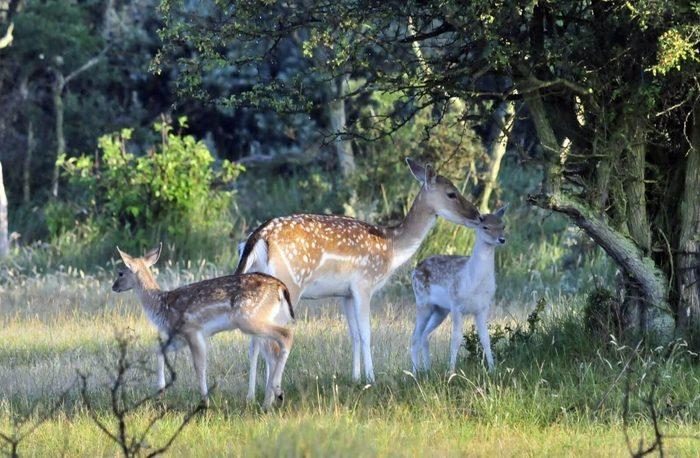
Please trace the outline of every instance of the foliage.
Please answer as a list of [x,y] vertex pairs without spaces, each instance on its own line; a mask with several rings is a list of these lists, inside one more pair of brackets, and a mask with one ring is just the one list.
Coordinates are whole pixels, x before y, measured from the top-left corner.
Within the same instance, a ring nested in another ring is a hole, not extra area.
[[600,287],[589,292],[583,311],[584,317],[584,325],[591,338],[598,342],[607,342],[611,336],[618,339],[622,337],[622,328],[623,324],[622,309],[622,305],[612,292],[605,288]]
[[[527,330],[523,329],[521,323],[516,323],[514,327],[511,323],[502,324],[491,324],[488,331],[491,339],[491,343],[496,357],[499,358],[508,352],[519,346],[527,345],[528,341],[539,331],[538,326],[541,322],[545,311],[546,301],[544,298],[540,298],[537,302],[534,308],[527,317]],[[477,355],[480,360],[483,358],[483,349],[480,343],[479,337],[474,326],[472,326],[471,330],[464,335],[463,345],[470,355]]]
[[[141,249],[160,240],[173,244],[182,258],[196,258],[204,256],[201,242],[218,234],[226,236],[234,229],[231,211],[235,193],[227,187],[243,169],[227,161],[217,164],[205,145],[191,136],[177,134],[169,123],[163,122],[153,126],[162,135],[162,143],[141,156],[129,152],[132,130],[126,129],[120,133],[103,136],[99,141],[100,153],[97,157],[83,156],[62,159],[62,164],[71,184],[72,197],[71,201],[49,205],[46,217],[52,239],[58,242],[77,229],[81,237],[89,238],[94,243],[101,245],[104,236],[111,235],[127,249]],[[186,127],[186,120],[179,119],[180,127]]]

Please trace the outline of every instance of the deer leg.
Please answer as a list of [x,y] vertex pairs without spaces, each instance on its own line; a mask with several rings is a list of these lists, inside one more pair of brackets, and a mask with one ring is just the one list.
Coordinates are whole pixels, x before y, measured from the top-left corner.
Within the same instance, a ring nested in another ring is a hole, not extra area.
[[460,310],[453,310],[452,315],[452,332],[450,350],[450,362],[449,369],[451,374],[455,373],[458,350],[462,342],[463,337],[462,333],[463,321],[463,316]]
[[373,383],[375,379],[371,351],[371,339],[370,306],[371,295],[364,291],[353,290],[353,294],[355,313],[357,321],[364,365],[365,374],[365,378],[368,383]]
[[181,340],[175,337],[171,338],[165,335],[161,335],[159,344],[156,351],[157,359],[157,386],[159,391],[163,391],[166,387],[165,370],[165,352],[174,352],[180,349],[183,345]]
[[491,349],[489,331],[488,333],[487,320],[488,310],[481,312],[475,316],[475,320],[478,334],[487,362],[489,372],[494,370],[494,362]]
[[283,392],[281,388],[281,381],[293,340],[293,333],[290,329],[274,325],[268,325],[267,330],[268,336],[278,343],[280,348],[277,358],[270,358],[274,363],[271,376],[268,378],[267,389],[267,395],[263,405],[266,409],[270,407],[275,397],[282,401],[283,397]]
[[187,340],[192,356],[195,373],[197,377],[202,398],[206,400],[208,395],[208,389],[206,380],[207,360],[207,351],[206,342],[201,332],[197,332],[188,336]]
[[288,355],[293,342],[293,333],[291,329],[268,322],[254,321],[246,321],[240,324],[240,330],[261,340],[261,345],[269,345],[271,342],[262,342],[263,339],[271,339],[279,345],[280,349],[279,354],[271,368],[272,373],[267,382],[265,399],[263,403],[263,407],[267,408],[271,406],[275,397],[281,398],[283,395],[281,388],[281,380]]
[[261,342],[255,337],[251,337],[249,349],[249,364],[250,368],[249,375],[249,381],[248,392],[246,398],[249,402],[255,399],[256,382],[257,372],[258,354],[259,356]]
[[418,305],[417,307],[416,322],[412,336],[411,343],[411,357],[413,365],[413,371],[416,376],[419,371],[425,368],[421,360],[421,339],[432,313],[430,307],[425,305]]
[[354,307],[354,299],[351,297],[343,298],[343,306],[348,324],[350,338],[351,340],[353,353],[352,358],[352,378],[354,382],[359,382],[361,375],[360,359],[361,355],[360,335],[359,332],[357,319]]
[[431,334],[440,326],[447,316],[449,312],[448,310],[433,305],[430,317],[421,337],[421,347],[423,360],[425,369],[430,370],[431,362],[429,350],[429,339]]

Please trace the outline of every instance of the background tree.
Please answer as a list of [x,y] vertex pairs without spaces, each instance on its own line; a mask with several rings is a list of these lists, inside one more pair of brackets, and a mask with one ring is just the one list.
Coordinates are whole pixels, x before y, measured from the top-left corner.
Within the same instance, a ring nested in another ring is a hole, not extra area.
[[[346,75],[359,84],[345,95],[350,102],[375,92],[398,95],[389,113],[379,114],[390,123],[376,122],[364,138],[378,138],[391,133],[424,110],[435,112],[435,126],[441,122],[440,107],[454,99],[466,101],[461,117],[466,120],[491,116],[496,105],[513,99],[523,103],[538,135],[544,176],[541,191],[529,199],[532,204],[567,215],[612,257],[624,274],[621,289],[624,293],[626,328],[667,331],[669,312],[684,327],[698,312],[688,305],[697,303],[699,285],[686,277],[673,282],[681,257],[688,272],[697,276],[697,254],[683,248],[698,230],[692,209],[697,207],[696,192],[686,191],[694,178],[691,132],[693,107],[698,103],[698,28],[700,9],[697,2],[592,2],[481,2],[465,6],[462,2],[379,2],[245,2],[234,5],[221,4],[205,27],[193,11],[184,22],[174,1],[161,2],[166,16],[166,55],[172,44],[187,41],[197,44],[197,51],[183,59],[182,89],[221,103],[246,104],[301,110],[315,106],[304,82],[309,78],[331,81]],[[231,97],[211,92],[195,77],[199,68],[227,68],[233,65],[251,72],[296,36],[304,37],[302,47],[309,57],[321,51],[327,58],[311,59],[288,81],[271,74],[260,75],[256,84]],[[246,51],[245,58],[235,59],[221,52],[234,42]],[[358,133],[358,124],[352,124],[346,135]]]

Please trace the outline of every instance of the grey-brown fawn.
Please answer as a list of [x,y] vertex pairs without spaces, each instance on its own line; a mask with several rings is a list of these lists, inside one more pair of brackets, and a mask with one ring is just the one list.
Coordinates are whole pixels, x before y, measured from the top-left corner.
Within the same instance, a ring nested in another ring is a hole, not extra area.
[[411,351],[414,373],[430,367],[429,342],[430,334],[443,322],[447,315],[451,313],[452,323],[452,330],[449,367],[452,374],[455,370],[458,350],[463,338],[462,330],[463,314],[474,314],[478,334],[487,362],[489,370],[493,370],[494,365],[487,325],[490,307],[496,290],[495,273],[495,247],[505,244],[504,225],[502,218],[507,207],[503,207],[492,214],[479,216],[479,224],[476,229],[476,240],[471,256],[451,256],[441,255],[429,257],[417,265],[413,273],[412,282],[417,308],[416,322],[411,343]]

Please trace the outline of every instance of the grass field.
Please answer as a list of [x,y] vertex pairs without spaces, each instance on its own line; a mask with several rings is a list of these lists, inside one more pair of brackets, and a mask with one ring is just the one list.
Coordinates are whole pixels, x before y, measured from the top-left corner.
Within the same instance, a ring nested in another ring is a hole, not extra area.
[[[645,400],[654,384],[657,388],[653,403],[659,416],[665,450],[672,456],[700,456],[700,367],[682,346],[635,351],[623,345],[597,344],[582,331],[579,302],[565,297],[549,298],[543,322],[529,340],[510,346],[506,340],[496,346],[498,370],[488,375],[475,355],[460,354],[459,373],[451,379],[445,375],[449,326],[443,325],[433,340],[434,372],[416,379],[410,375],[409,341],[415,310],[410,296],[376,296],[372,314],[374,364],[378,379],[374,387],[350,382],[350,345],[340,307],[323,302],[301,304],[297,309],[296,339],[283,381],[286,397],[283,405],[267,413],[244,401],[247,384],[247,340],[239,333],[224,333],[211,340],[209,381],[216,384],[211,408],[194,419],[177,438],[168,453],[175,456],[465,456],[627,456],[623,422],[623,399],[628,376],[622,373],[623,366],[630,368],[629,435],[635,446],[642,437],[647,445],[655,436]],[[107,389],[116,356],[115,333],[129,333],[133,338],[130,350],[134,361],[143,361],[147,370],[130,374],[127,393],[137,399],[153,389],[155,360],[150,351],[156,338],[133,294],[112,294],[109,274],[85,275],[80,272],[61,273],[19,279],[0,286],[0,432],[26,431],[35,421],[46,420],[19,445],[21,456],[118,456],[119,448],[97,428],[90,414],[113,426]],[[188,352],[181,352],[174,361],[178,379],[162,400],[170,409],[145,441],[151,448],[163,444],[198,400]],[[497,303],[494,322],[522,321],[538,297]],[[215,274],[215,269],[202,264],[187,274],[164,268],[158,276],[164,288]],[[126,418],[131,432],[139,432],[159,411],[159,404],[148,402]],[[77,371],[90,374],[88,390],[93,408],[88,410],[75,383]],[[65,398],[54,412],[47,413],[65,391]]]

